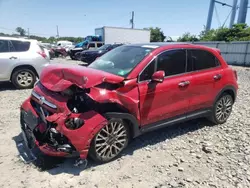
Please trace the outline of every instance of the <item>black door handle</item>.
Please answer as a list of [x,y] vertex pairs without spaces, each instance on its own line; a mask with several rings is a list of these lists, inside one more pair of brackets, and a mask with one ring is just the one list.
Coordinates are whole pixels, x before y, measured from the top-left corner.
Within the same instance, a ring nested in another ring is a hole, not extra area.
[[13,56],[8,59],[16,59],[18,58]]

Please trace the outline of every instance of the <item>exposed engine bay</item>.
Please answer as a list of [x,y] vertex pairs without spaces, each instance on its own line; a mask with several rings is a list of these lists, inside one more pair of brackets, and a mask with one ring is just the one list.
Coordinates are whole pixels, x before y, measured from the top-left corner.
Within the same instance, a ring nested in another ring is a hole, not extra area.
[[[93,100],[89,94],[90,93],[90,89],[82,89],[76,86],[73,86],[63,92],[63,95],[67,95],[69,98],[67,105],[70,111],[74,113],[82,113],[87,112],[93,110],[101,114],[103,114],[106,112],[110,112],[116,110],[116,112],[122,112],[127,111],[125,108],[116,103],[109,103],[111,102],[104,103],[100,103]],[[106,88],[102,91],[108,90],[112,90],[111,91],[118,88],[119,86],[118,84],[114,84],[104,83],[97,86],[95,87],[102,88]]]

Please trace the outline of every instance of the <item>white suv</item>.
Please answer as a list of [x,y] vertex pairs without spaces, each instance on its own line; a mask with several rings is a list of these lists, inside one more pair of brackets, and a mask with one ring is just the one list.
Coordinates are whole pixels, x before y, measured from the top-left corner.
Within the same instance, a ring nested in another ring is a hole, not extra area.
[[46,53],[45,49],[39,45],[38,41],[34,40],[17,38],[7,37],[0,37],[0,81],[11,81],[17,88],[21,89],[32,88],[37,78],[40,74],[42,69],[50,64],[50,59]]

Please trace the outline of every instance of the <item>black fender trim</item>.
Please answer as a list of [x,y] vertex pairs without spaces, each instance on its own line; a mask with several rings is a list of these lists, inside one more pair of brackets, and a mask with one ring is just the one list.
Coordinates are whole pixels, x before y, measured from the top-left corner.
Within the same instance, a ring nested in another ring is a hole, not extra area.
[[129,120],[129,121],[133,123],[130,125],[134,127],[132,127],[133,133],[133,138],[137,137],[137,136],[141,135],[140,127],[138,122],[136,118],[132,115],[128,113],[124,113],[112,112],[108,112],[104,114],[103,113],[104,117],[109,118],[116,118]]
[[217,95],[214,101],[215,103],[222,94],[224,92],[228,90],[229,90],[233,91],[234,95],[233,101],[234,100],[235,101],[237,96],[237,92],[235,87],[231,85],[228,85],[224,87]]

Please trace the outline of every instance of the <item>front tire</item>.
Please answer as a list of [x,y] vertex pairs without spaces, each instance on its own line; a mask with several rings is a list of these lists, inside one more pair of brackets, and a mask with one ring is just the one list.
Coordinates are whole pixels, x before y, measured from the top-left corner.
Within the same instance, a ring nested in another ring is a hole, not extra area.
[[115,119],[111,118],[108,122],[106,126],[105,126],[97,133],[92,141],[90,148],[89,154],[92,159],[98,162],[105,163],[110,161],[114,159],[127,147],[129,140],[129,130],[127,124],[121,119]]
[[11,78],[11,82],[13,83],[16,88],[21,89],[28,89],[33,87],[36,80],[36,75],[32,70],[25,68],[21,68],[14,71]]
[[210,118],[211,121],[216,124],[222,124],[226,122],[230,115],[232,111],[233,104],[234,102],[232,96],[226,93],[217,99],[217,100],[214,105],[212,114]]

